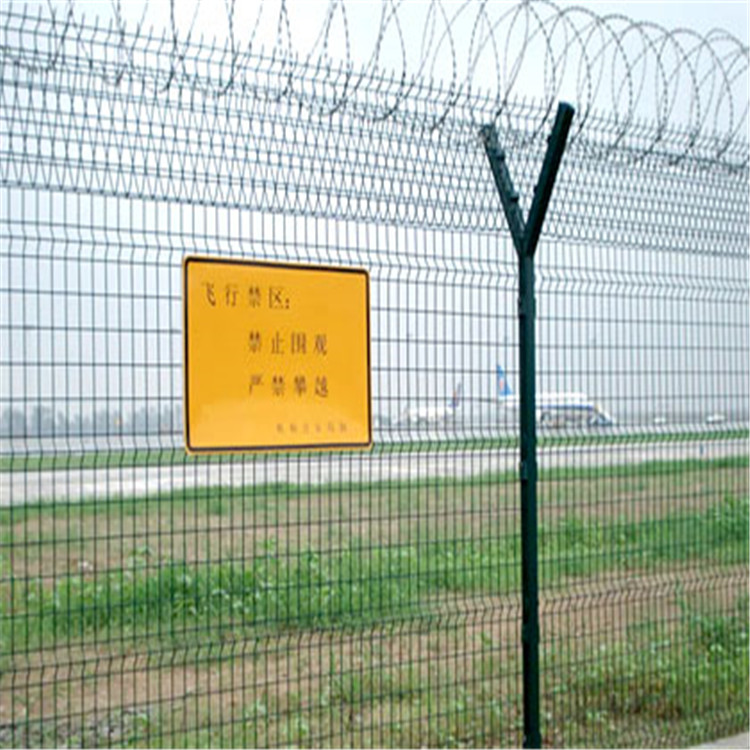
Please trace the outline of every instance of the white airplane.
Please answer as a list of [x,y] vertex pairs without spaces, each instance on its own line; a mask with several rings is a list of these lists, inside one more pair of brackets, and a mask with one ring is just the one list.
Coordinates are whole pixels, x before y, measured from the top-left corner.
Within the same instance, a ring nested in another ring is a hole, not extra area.
[[[614,419],[602,406],[582,392],[552,392],[550,393],[536,393],[536,403],[537,425],[547,427],[601,427],[614,425]],[[501,404],[506,408],[517,412],[520,407],[520,398],[514,394],[508,383],[507,377],[502,367],[497,365],[497,396]]]
[[445,405],[425,406],[415,406],[406,408],[398,420],[398,424],[407,425],[431,426],[447,422],[454,416],[461,403],[462,385],[460,382],[456,387],[450,400]]

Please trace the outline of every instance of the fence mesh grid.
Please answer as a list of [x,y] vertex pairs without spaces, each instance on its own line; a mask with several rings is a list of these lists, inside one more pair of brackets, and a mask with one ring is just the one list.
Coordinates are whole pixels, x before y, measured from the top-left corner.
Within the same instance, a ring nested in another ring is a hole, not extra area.
[[[78,19],[4,6],[0,12],[0,705],[0,745],[107,745],[328,746],[519,745],[522,739],[516,259],[479,135],[480,124],[496,121],[524,210],[528,208],[549,128],[549,107],[442,88],[428,81],[300,62],[287,56],[237,53]],[[566,152],[537,255],[537,322],[542,733],[546,744],[647,746],[695,742],[748,727],[748,154],[727,89],[748,56],[703,40],[721,74],[709,95],[697,62],[686,77],[710,105],[692,108],[684,127],[612,114],[583,113]],[[192,254],[365,267],[371,274],[373,448],[371,452],[186,457],[182,447],[181,260]],[[736,119],[722,130],[706,119],[721,108]]]

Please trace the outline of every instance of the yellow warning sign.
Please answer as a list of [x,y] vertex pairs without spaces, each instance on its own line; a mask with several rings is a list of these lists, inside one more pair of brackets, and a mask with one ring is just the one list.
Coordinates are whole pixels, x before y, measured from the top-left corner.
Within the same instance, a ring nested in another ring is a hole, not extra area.
[[186,450],[191,453],[253,451],[257,450],[367,448],[371,445],[369,301],[369,279],[366,271],[359,269],[310,266],[190,256],[183,260],[184,370],[184,413]]

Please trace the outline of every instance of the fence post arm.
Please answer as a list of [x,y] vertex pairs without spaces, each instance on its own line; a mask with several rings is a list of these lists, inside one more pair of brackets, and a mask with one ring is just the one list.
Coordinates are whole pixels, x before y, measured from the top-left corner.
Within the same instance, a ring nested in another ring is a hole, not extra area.
[[522,608],[524,748],[541,748],[539,656],[538,538],[536,421],[534,255],[565,146],[574,111],[570,105],[562,102],[559,107],[530,209],[528,220],[524,222],[519,202],[494,125],[482,127],[481,135],[518,258],[518,299],[520,390],[520,472],[521,494]]
[[493,176],[514,244],[516,251],[520,256],[524,251],[526,228],[519,202],[519,194],[515,189],[507,166],[505,153],[499,143],[498,134],[494,123],[482,127],[480,132]]
[[524,252],[530,255],[534,255],[545,217],[558,171],[565,148],[574,113],[574,109],[569,103],[561,102],[558,107],[555,121],[550,135],[548,139],[548,145],[538,181],[536,186],[525,229]]

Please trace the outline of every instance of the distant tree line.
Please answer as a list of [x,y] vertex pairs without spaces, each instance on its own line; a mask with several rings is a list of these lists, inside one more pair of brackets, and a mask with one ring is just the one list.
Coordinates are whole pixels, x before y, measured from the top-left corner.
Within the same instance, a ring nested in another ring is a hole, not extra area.
[[80,410],[55,408],[51,406],[31,403],[27,407],[9,406],[0,411],[0,438],[43,437],[82,437],[112,435],[174,434],[182,432],[182,403],[154,403],[129,411],[112,408],[100,409],[90,413],[81,413]]

